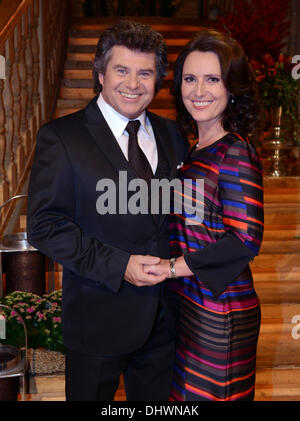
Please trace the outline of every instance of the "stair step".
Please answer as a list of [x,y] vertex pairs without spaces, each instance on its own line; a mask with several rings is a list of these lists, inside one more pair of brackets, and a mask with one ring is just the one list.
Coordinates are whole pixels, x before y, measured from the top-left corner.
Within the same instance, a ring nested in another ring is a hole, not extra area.
[[268,268],[266,267],[273,268],[279,270],[287,271],[288,269],[293,270],[300,267],[300,261],[299,254],[293,253],[288,254],[278,253],[272,254],[260,254],[256,257],[250,267],[259,267]]
[[[254,285],[261,304],[265,304],[280,303],[289,303],[300,302],[300,279],[296,281],[258,281],[254,274]],[[300,314],[300,308],[299,311]]]
[[[166,35],[173,32],[178,34],[178,32],[185,34],[186,33],[198,33],[201,29],[202,25],[192,25],[172,24],[165,24],[151,23],[152,29],[161,33],[165,33]],[[81,31],[84,33],[88,33],[93,31],[97,31],[99,33],[112,25],[112,21],[111,23],[105,23],[85,24],[83,23],[73,24],[71,28],[71,33],[74,31]]]
[[[296,239],[287,240],[283,241],[269,240],[264,239],[261,246],[260,253],[260,254],[265,253],[300,253],[300,238],[294,238]],[[299,254],[299,258],[300,260],[300,256]]]
[[[159,31],[164,38],[165,39],[177,39],[179,38],[191,40],[199,31],[202,27],[196,27],[195,30],[190,30],[182,29],[182,27],[178,27],[175,31],[174,29],[164,30]],[[98,40],[101,33],[104,29],[85,29],[87,30],[82,29],[70,28],[69,35],[70,39],[78,38],[79,39],[90,38],[94,38]],[[152,28],[156,25],[152,25],[151,24]]]
[[278,240],[299,239],[300,237],[300,226],[285,224],[287,225],[273,225],[269,224],[271,225],[265,225],[265,227],[263,237],[263,241],[268,240],[266,241],[273,240]]
[[261,327],[258,341],[257,358],[257,367],[270,367],[288,365],[300,366],[300,337],[298,340],[296,335],[300,334],[300,307],[298,302],[288,303],[283,303],[261,304]]
[[265,225],[285,224],[288,225],[295,223],[297,224],[297,228],[300,228],[300,214],[298,213],[280,213],[276,214],[276,212],[271,213],[271,214],[267,213],[265,214],[264,221]]
[[269,333],[261,333],[258,340],[257,351],[257,356],[256,363],[257,367],[272,367],[278,365],[300,365],[300,342],[292,338],[291,334],[290,332],[284,333],[276,333],[273,332]]
[[[261,312],[262,322],[266,324],[268,323],[273,326],[274,330],[278,324],[283,323],[290,323],[295,315],[300,315],[300,307],[299,303],[295,302],[296,303],[291,303],[269,304],[261,304]],[[299,345],[300,347],[300,341],[298,341]]]
[[264,198],[264,203],[275,203],[282,204],[284,207],[283,203],[294,203],[299,205],[300,197],[300,190],[296,188],[294,189],[268,189],[265,191]]
[[300,176],[277,177],[272,177],[266,176],[264,178],[264,188],[268,191],[274,192],[274,190],[279,192],[281,191],[284,195],[284,192],[297,189],[298,190],[300,190]]
[[300,366],[289,366],[283,365],[285,366],[279,366],[270,368],[266,367],[261,367],[257,368],[256,373],[256,385],[259,386],[264,385],[264,386],[268,385],[272,385],[275,387],[282,384],[293,386],[293,385],[300,386]]
[[287,282],[291,281],[292,282],[300,280],[300,268],[289,268],[289,270],[276,270],[275,268],[261,267],[257,267],[252,264],[251,269],[255,282],[271,281],[274,282],[276,281],[281,282]]
[[[281,214],[290,214],[294,215],[296,214],[300,214],[300,199],[298,204],[296,200],[294,201],[293,202],[293,197],[289,196],[290,197],[285,197],[283,194],[281,197],[281,203],[271,203],[265,202],[264,205],[264,210],[265,214],[270,214],[274,213]],[[289,203],[288,199],[292,199]],[[285,204],[282,204],[283,201],[285,201]],[[287,199],[287,201],[284,200]]]
[[77,78],[75,79],[63,79],[61,83],[61,87],[66,88],[80,88],[78,89],[84,88],[88,88],[93,89],[94,85],[94,80],[91,78],[87,79],[83,79]]
[[254,400],[257,401],[300,401],[300,386],[294,386],[282,384],[282,385],[275,387],[271,385],[264,385],[255,387],[255,396]]

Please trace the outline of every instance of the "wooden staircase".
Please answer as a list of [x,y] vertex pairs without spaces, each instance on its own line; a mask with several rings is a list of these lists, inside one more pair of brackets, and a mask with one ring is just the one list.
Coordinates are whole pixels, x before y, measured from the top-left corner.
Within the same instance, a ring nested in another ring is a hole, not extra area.
[[262,322],[258,346],[256,391],[255,400],[295,400],[300,401],[300,341],[294,333],[300,334],[300,183],[300,177],[269,178],[265,177],[264,181],[265,193],[265,232],[260,254],[253,262],[252,268],[256,290],[261,302]]
[[[293,338],[292,331],[297,329],[297,324],[292,322],[294,316],[299,315],[298,322],[299,327],[297,331],[300,337],[300,177],[271,178],[265,177],[265,233],[260,255],[253,261],[252,268],[256,289],[261,302],[262,322],[258,347],[256,389],[255,400],[261,401],[288,400],[300,400],[300,339]],[[105,27],[110,26],[111,22],[99,23],[85,21],[73,25],[70,31],[68,53],[66,59],[64,74],[54,117],[59,117],[83,108],[93,96],[92,62],[99,34]],[[162,89],[150,105],[151,110],[163,116],[174,117],[172,98],[168,91],[172,77],[172,67],[180,49],[201,27],[187,21],[186,25],[158,23],[151,25],[163,34],[169,47],[170,74],[166,77]],[[64,376],[60,375],[55,377],[37,377],[31,380],[31,400],[64,400]],[[116,396],[116,400],[126,400],[122,380]]]

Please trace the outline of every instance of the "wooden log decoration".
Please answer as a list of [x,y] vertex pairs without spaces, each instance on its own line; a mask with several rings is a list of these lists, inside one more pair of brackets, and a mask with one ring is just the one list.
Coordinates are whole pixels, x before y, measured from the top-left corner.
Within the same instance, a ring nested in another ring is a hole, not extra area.
[[42,296],[45,292],[45,256],[38,251],[20,251],[14,252],[6,253],[5,257],[4,270],[6,274],[6,285],[5,292],[8,294],[14,291],[27,291]]

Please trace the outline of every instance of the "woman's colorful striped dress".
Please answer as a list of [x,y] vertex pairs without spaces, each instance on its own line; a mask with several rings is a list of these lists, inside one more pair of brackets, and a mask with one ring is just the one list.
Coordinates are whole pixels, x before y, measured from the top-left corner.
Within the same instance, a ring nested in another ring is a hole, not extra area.
[[171,280],[169,285],[178,323],[176,358],[171,400],[252,400],[254,396],[256,353],[256,349],[260,325],[260,304],[254,289],[249,263],[257,254],[262,240],[263,228],[263,200],[262,171],[259,159],[253,146],[236,132],[225,136],[210,146],[191,153],[180,174],[181,180],[192,179],[194,184],[193,200],[201,201],[195,192],[198,187],[197,180],[204,179],[204,217],[203,221],[196,216],[192,221],[189,214],[173,214],[171,222],[171,247],[173,256],[184,255],[186,262],[196,276]]

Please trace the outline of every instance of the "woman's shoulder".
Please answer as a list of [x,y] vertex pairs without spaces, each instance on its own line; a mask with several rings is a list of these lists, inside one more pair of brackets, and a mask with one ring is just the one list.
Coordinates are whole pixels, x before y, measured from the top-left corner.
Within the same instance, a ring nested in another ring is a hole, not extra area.
[[260,159],[254,144],[252,142],[249,137],[237,132],[233,132],[226,135],[226,140],[224,139],[226,143],[227,147],[226,151],[224,154],[224,159],[226,155],[229,159],[235,159],[239,161],[250,161],[259,167],[261,167]]
[[224,136],[223,140],[228,149],[234,149],[238,150],[238,149],[251,151],[249,152],[256,154],[257,154],[255,146],[248,136],[238,132],[231,132]]

